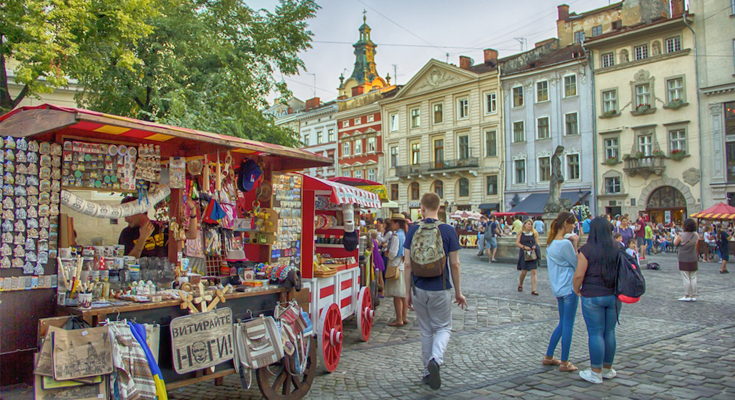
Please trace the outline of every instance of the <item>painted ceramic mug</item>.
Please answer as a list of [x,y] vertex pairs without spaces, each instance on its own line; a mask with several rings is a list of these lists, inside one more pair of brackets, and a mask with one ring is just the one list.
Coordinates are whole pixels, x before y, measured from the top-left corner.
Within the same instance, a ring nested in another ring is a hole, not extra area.
[[78,303],[80,308],[85,309],[91,309],[92,301],[92,295],[91,291],[86,293],[79,293],[78,298]]

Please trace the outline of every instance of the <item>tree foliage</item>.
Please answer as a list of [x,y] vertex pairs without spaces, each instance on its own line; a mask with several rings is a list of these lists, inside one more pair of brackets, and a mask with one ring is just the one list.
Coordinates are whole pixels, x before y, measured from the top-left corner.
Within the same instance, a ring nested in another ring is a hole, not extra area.
[[102,71],[79,77],[86,91],[78,98],[90,109],[148,120],[293,146],[298,142],[291,131],[276,125],[260,112],[267,104],[266,97],[274,90],[284,99],[291,95],[285,84],[273,74],[294,75],[304,66],[297,53],[310,47],[311,37],[306,21],[314,17],[318,6],[313,0],[281,0],[274,12],[252,9],[240,0],[158,0],[163,12],[145,19],[152,28],[152,33],[126,48],[141,62],[130,67],[126,59],[113,52],[103,54]]
[[[130,70],[141,63],[128,44],[136,44],[138,39],[154,31],[144,21],[145,16],[157,15],[156,2],[148,0],[0,0],[0,113],[7,112],[19,104],[25,97],[51,92],[53,88],[67,86],[67,77],[99,74],[102,68],[100,62],[102,56],[114,55],[120,68]],[[21,92],[12,97],[8,87],[12,81],[22,86]]]

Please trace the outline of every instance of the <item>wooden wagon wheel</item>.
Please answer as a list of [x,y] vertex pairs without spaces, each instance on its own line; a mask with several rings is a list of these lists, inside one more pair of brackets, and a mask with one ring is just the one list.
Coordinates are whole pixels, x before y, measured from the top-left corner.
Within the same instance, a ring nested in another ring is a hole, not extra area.
[[370,290],[366,287],[362,287],[360,291],[357,304],[357,326],[363,340],[363,341],[367,342],[370,337],[374,313]]
[[319,356],[326,370],[331,373],[336,369],[341,355],[343,334],[343,328],[340,310],[336,303],[333,303],[322,311],[320,317],[318,333],[319,349]]
[[258,369],[256,374],[257,382],[261,392],[266,399],[271,400],[297,400],[303,398],[308,393],[313,382],[316,371],[317,363],[316,359],[317,345],[316,339],[312,337],[306,363],[306,368],[304,374],[300,376],[294,376],[289,373],[284,366],[286,362],[293,363],[293,360],[287,354],[281,362],[274,367]]

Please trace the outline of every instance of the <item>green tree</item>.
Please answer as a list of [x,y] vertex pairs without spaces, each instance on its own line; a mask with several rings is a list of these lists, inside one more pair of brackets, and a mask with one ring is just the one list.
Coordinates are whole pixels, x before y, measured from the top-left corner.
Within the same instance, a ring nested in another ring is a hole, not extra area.
[[88,108],[120,115],[287,145],[295,145],[299,141],[290,130],[275,126],[272,120],[261,113],[267,102],[266,97],[275,90],[283,99],[291,95],[284,82],[277,80],[274,74],[295,75],[305,66],[297,53],[311,47],[311,32],[307,30],[307,20],[314,17],[319,6],[312,0],[282,0],[273,12],[252,9],[241,0],[162,0],[162,13],[146,20],[153,29],[152,33],[128,48],[142,63],[129,68],[123,59],[110,52],[104,64],[108,66],[101,74],[91,74],[80,78],[86,91],[78,97]]
[[[114,54],[119,61],[119,68],[129,69],[141,62],[127,44],[132,43],[151,32],[152,28],[143,21],[145,16],[157,14],[156,1],[146,0],[0,0],[0,114],[15,108],[24,98],[51,92],[53,88],[67,86],[67,78],[82,74],[95,75],[101,71],[101,55]],[[23,86],[20,92],[13,96],[8,89],[11,81]]]

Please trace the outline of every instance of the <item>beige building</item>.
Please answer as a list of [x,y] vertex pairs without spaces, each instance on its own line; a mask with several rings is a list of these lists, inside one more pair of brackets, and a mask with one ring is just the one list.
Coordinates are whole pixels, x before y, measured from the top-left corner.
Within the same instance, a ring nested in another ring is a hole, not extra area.
[[625,0],[622,7],[621,20],[611,32],[587,39],[584,44],[591,51],[594,73],[595,104],[597,117],[596,140],[598,195],[598,211],[610,214],[628,214],[647,213],[654,222],[682,221],[689,213],[699,211],[701,206],[700,183],[701,179],[696,77],[694,54],[694,38],[686,23],[693,25],[693,19],[682,16],[684,6],[678,2],[673,3],[673,17],[669,17],[668,6],[657,0]]
[[719,202],[725,202],[731,205],[735,204],[735,61],[733,54],[735,50],[735,28],[732,15],[735,15],[735,2],[728,0],[695,0],[690,2],[690,10],[694,15],[693,27],[696,33],[698,73],[699,77],[702,155],[701,159],[703,176],[703,208],[708,208]]
[[502,104],[497,63],[497,51],[488,48],[484,53],[484,62],[474,66],[470,57],[460,57],[460,65],[456,66],[435,60],[429,61],[394,97],[380,101],[383,124],[384,157],[386,174],[385,181],[390,199],[398,203],[400,211],[409,211],[413,220],[420,214],[420,196],[429,191],[439,194],[443,201],[443,211],[490,209],[502,210],[503,182],[502,156],[504,147],[501,116]]

